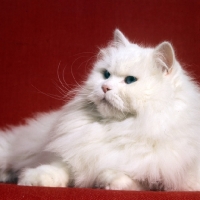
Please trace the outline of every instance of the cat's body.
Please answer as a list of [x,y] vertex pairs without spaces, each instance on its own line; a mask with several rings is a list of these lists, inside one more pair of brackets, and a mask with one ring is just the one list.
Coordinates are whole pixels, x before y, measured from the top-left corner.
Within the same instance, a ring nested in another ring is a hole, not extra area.
[[97,187],[109,189],[140,190],[156,189],[171,190],[200,190],[200,122],[200,95],[198,86],[185,72],[175,58],[173,49],[169,43],[165,42],[154,48],[143,48],[129,42],[120,31],[116,30],[114,41],[111,45],[101,51],[98,59],[87,80],[79,89],[75,97],[58,111],[42,114],[27,122],[27,126],[13,127],[6,131],[2,131],[0,141],[0,179],[5,182],[9,176],[8,170],[18,171],[19,177],[18,183],[22,185],[63,186],[73,185],[77,187]]

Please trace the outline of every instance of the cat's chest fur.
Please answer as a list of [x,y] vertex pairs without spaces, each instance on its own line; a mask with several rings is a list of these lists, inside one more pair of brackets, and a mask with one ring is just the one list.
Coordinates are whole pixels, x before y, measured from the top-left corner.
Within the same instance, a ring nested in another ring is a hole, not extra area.
[[[152,187],[166,181],[162,176],[167,176],[169,180],[173,179],[170,173],[172,168],[180,173],[183,171],[178,164],[180,162],[188,162],[192,157],[183,161],[181,159],[186,152],[183,150],[187,147],[191,148],[187,141],[180,138],[178,142],[175,137],[167,136],[170,131],[173,131],[173,128],[168,126],[168,128],[162,126],[162,120],[159,121],[159,114],[158,118],[154,118],[154,123],[150,122],[146,119],[141,120],[140,117],[130,117],[120,121],[91,122],[82,126],[81,130],[75,131],[71,134],[66,134],[54,141],[54,144],[58,143],[60,146],[64,140],[63,146],[65,146],[64,151],[60,152],[59,153],[65,161],[69,162],[76,175],[76,179],[80,182],[75,184],[87,187],[93,185],[96,176],[104,169],[112,169],[125,172],[129,176],[142,182],[147,182]],[[165,135],[165,137],[159,137],[159,135]],[[86,174],[89,179],[85,180]],[[179,167],[176,170],[175,167]]]

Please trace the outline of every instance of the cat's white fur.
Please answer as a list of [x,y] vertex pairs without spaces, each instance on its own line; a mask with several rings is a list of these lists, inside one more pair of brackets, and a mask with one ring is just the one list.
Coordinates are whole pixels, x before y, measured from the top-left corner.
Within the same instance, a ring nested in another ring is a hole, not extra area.
[[[96,62],[88,78],[80,88],[75,97],[58,111],[38,115],[33,119],[28,120],[26,125],[15,127],[11,127],[7,130],[2,130],[0,136],[0,181],[6,181],[9,177],[10,170],[18,173],[19,177],[18,184],[23,185],[48,186],[52,187],[73,185],[77,187],[96,187],[108,189],[137,190],[159,189],[170,190],[200,190],[200,95],[198,86],[183,69],[175,58],[174,51],[170,43],[164,42],[153,48],[145,48],[132,43],[118,30],[115,30],[113,41],[106,48],[101,49]],[[127,85],[124,80],[128,76],[136,77],[137,81]],[[102,75],[106,69],[111,74],[108,79]]]

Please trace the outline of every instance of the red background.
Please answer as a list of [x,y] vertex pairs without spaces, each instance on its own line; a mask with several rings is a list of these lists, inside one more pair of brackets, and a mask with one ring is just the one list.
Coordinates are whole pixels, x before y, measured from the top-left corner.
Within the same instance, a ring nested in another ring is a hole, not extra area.
[[[172,42],[175,48],[177,56],[187,69],[192,72],[198,81],[200,81],[200,61],[199,56],[200,44],[199,40],[200,30],[200,0],[195,0],[84,0],[0,0],[0,92],[1,96],[0,101],[0,126],[4,126],[7,124],[17,124],[25,117],[31,116],[31,113],[57,108],[63,104],[63,101],[54,99],[48,96],[48,94],[61,95],[53,82],[58,82],[57,69],[61,79],[65,69],[64,77],[66,82],[72,87],[83,79],[91,65],[92,61],[87,62],[98,52],[98,47],[105,46],[112,37],[113,32],[116,27],[122,30],[127,37],[136,42],[148,45],[155,45],[164,40]],[[187,193],[171,192],[166,193],[154,192],[123,192],[107,191],[88,189],[56,189],[29,187],[22,187],[7,185],[0,185],[0,194],[3,199],[133,199],[199,199],[200,193]]]

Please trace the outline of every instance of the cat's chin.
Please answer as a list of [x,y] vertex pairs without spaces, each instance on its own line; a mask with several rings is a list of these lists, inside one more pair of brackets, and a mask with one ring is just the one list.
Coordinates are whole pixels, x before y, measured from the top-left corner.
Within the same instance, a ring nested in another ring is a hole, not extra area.
[[100,114],[103,118],[111,118],[121,120],[127,117],[128,113],[122,111],[117,108],[105,98],[103,98],[98,104],[97,106],[96,104],[97,108],[97,109]]

